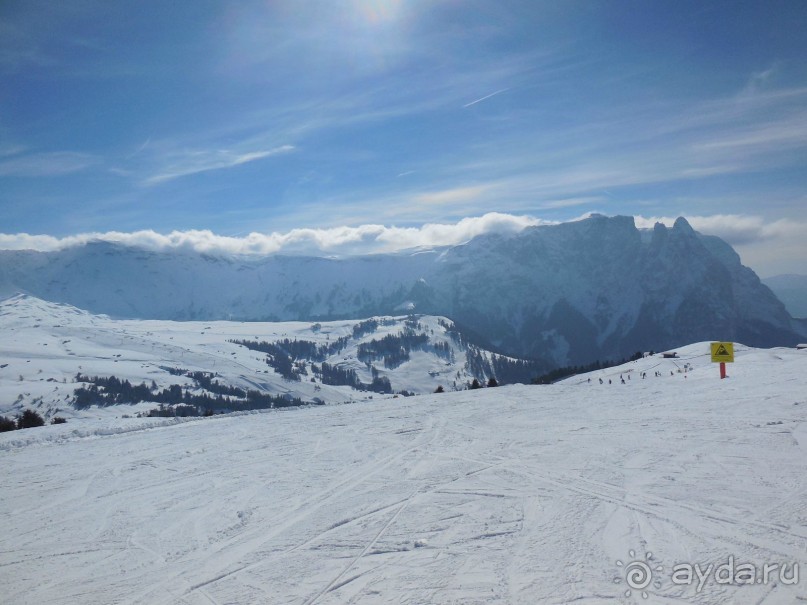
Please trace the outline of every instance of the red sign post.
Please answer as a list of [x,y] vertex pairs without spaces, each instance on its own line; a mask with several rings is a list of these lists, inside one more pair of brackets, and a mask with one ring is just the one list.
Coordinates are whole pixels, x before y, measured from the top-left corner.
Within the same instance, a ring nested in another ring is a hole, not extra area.
[[734,361],[733,343],[727,342],[712,342],[710,346],[711,348],[711,358],[712,362],[719,362],[720,368],[720,378],[723,379],[727,377],[726,370],[726,363]]

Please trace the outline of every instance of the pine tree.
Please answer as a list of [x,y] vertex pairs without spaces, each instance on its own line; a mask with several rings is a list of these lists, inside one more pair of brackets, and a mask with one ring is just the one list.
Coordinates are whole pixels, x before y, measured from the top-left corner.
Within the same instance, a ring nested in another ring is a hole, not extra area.
[[21,415],[17,417],[17,425],[18,429],[30,428],[42,426],[46,423],[44,420],[36,411],[30,410],[25,410]]

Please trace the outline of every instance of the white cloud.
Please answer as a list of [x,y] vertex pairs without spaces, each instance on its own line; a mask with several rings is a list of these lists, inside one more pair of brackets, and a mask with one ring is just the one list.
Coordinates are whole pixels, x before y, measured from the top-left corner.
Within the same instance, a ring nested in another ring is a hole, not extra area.
[[0,143],[0,157],[6,157],[16,155],[21,153],[25,151],[25,147],[8,143]]
[[251,233],[243,237],[221,236],[207,230],[175,231],[168,234],[162,234],[149,230],[128,233],[122,232],[88,233],[59,238],[46,235],[14,234],[0,234],[0,249],[30,249],[48,251],[84,244],[91,241],[105,241],[157,250],[174,249],[192,249],[200,252],[248,255],[266,255],[276,253],[321,254],[347,254],[391,252],[410,248],[461,244],[482,233],[515,233],[529,226],[550,223],[537,218],[496,213],[489,213],[482,216],[465,218],[454,224],[429,223],[419,227],[389,227],[381,225],[344,226],[324,229],[302,228],[283,233]]
[[[762,241],[779,237],[787,237],[803,233],[807,228],[807,224],[783,219],[767,223],[763,217],[755,215],[727,214],[704,216],[686,216],[687,220],[695,230],[705,234],[715,235],[734,245],[739,245]],[[638,228],[652,228],[656,221],[671,227],[674,223],[676,217],[646,217],[636,216],[635,221]]]
[[271,156],[294,151],[294,145],[283,145],[272,149],[238,153],[229,150],[197,151],[178,153],[169,159],[169,164],[154,175],[145,180],[145,184],[153,185],[189,175],[214,170],[229,168],[262,159]]
[[[723,239],[734,247],[741,257],[743,264],[749,266],[762,276],[767,276],[783,273],[807,274],[807,222],[784,219],[768,222],[762,217],[755,215],[724,214],[726,215],[688,216],[687,219],[694,229],[704,234],[715,235]],[[637,227],[650,228],[658,221],[672,227],[675,217],[635,217]]]
[[500,94],[509,90],[508,88],[504,88],[491,93],[470,102],[462,106],[463,108],[467,108],[484,101],[490,98]]
[[0,162],[0,176],[25,177],[39,177],[60,176],[81,171],[97,163],[98,159],[94,156],[82,153],[62,151],[58,152],[37,153],[28,155],[18,156]]
[[548,201],[540,204],[540,209],[560,209],[586,205],[592,206],[593,205],[602,203],[606,198],[599,196],[586,196],[584,197],[575,197]]
[[458,203],[476,199],[486,192],[490,187],[486,185],[478,186],[460,187],[424,193],[415,196],[413,201],[420,204],[435,205],[442,205]]
[[[481,216],[464,218],[455,223],[429,223],[415,227],[400,227],[371,224],[354,227],[302,228],[286,232],[260,233],[254,232],[244,236],[222,236],[207,230],[174,231],[164,235],[154,231],[88,233],[59,238],[47,235],[13,234],[0,234],[0,249],[53,251],[98,240],[155,250],[192,250],[205,253],[262,256],[277,253],[315,255],[349,255],[393,252],[415,248],[458,245],[484,233],[518,233],[526,227],[556,223],[527,215],[515,215],[491,212]],[[702,233],[719,236],[735,247],[745,264],[764,276],[787,272],[807,274],[807,223],[783,219],[770,222],[759,216],[728,214],[686,217],[693,228]],[[652,228],[657,221],[672,227],[676,216],[649,217],[637,216],[635,222],[638,228]],[[571,220],[587,218],[587,213]]]
[[780,151],[784,148],[795,147],[802,147],[807,145],[807,112],[800,113],[788,116],[786,120],[775,121],[769,124],[754,124],[746,128],[737,128],[716,138],[694,145],[693,150],[701,150],[716,151],[730,149],[738,149],[746,153],[751,152],[763,153],[773,151]]

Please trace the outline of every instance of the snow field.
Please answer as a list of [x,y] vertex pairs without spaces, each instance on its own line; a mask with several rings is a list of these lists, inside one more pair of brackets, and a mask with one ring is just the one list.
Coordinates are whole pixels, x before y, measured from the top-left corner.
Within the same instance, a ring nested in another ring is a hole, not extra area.
[[[539,387],[519,386],[171,422],[159,418],[85,420],[0,435],[0,518],[5,528],[0,553],[0,574],[6,603],[525,603],[589,603],[646,602],[636,589],[628,597],[625,570],[616,564],[652,551],[658,586],[647,587],[651,603],[792,603],[807,599],[807,579],[793,586],[777,580],[745,587],[707,581],[701,590],[671,583],[669,572],[676,563],[721,564],[730,556],[753,564],[807,562],[807,351],[739,349],[724,382],[699,343],[678,350],[682,359],[661,361],[654,357],[554,385]],[[676,373],[683,363],[693,364],[690,372]],[[640,378],[661,368],[663,377]],[[599,385],[600,374],[617,380]]]
[[[170,375],[166,368],[180,367],[188,370],[218,373],[220,381],[233,386],[279,395],[287,394],[308,401],[320,400],[331,404],[366,399],[377,394],[356,391],[347,386],[334,386],[310,382],[311,372],[299,382],[286,381],[265,363],[266,355],[232,343],[227,340],[308,340],[322,345],[350,335],[358,320],[320,323],[317,330],[312,330],[313,322],[184,322],[149,320],[117,320],[27,296],[16,296],[0,302],[0,329],[4,335],[0,343],[0,415],[13,416],[28,408],[34,409],[47,419],[57,415],[68,418],[96,418],[108,415],[131,415],[157,407],[154,403],[113,409],[74,410],[70,405],[80,384],[75,382],[77,372],[89,376],[115,376],[135,384],[155,382],[161,389],[173,384],[193,386],[191,378]],[[380,375],[389,377],[395,391],[433,392],[439,383],[450,391],[454,382],[464,387],[472,378],[465,369],[466,351],[455,344],[439,324],[440,318],[425,316],[419,321],[433,342],[449,342],[455,357],[449,363],[432,352],[413,351],[411,360],[392,370],[386,369],[380,360],[374,363]],[[372,381],[371,370],[356,358],[358,343],[402,332],[405,317],[399,317],[393,325],[380,325],[376,331],[350,341],[347,347],[328,359],[329,363],[354,369],[364,383]]]

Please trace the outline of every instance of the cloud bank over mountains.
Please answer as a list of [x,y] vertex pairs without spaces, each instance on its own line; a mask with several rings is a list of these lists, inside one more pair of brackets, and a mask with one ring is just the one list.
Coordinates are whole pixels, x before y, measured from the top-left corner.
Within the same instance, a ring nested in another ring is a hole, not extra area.
[[532,225],[552,224],[552,222],[525,215],[521,216],[491,212],[482,216],[465,218],[455,223],[428,223],[418,227],[401,227],[370,224],[353,227],[343,226],[328,228],[300,228],[285,232],[260,233],[254,232],[244,236],[230,236],[218,235],[209,230],[173,231],[165,235],[152,230],[142,230],[129,233],[113,231],[101,233],[84,233],[60,238],[47,235],[11,234],[0,234],[0,249],[31,249],[43,251],[56,250],[100,240],[150,249],[191,249],[199,252],[247,255],[265,255],[277,253],[345,255],[390,252],[426,246],[458,245],[484,233],[514,233]]
[[[432,247],[462,244],[479,235],[490,233],[518,233],[526,227],[559,223],[528,215],[519,215],[491,212],[481,216],[464,218],[455,223],[427,223],[420,226],[399,227],[374,224],[325,228],[299,228],[284,232],[260,233],[254,232],[241,236],[220,235],[208,230],[173,231],[165,234],[153,230],[92,232],[60,237],[22,233],[14,234],[0,234],[0,249],[51,251],[85,244],[91,241],[104,241],[153,250],[184,249],[213,254],[253,255],[257,256],[274,254],[347,255],[386,253],[422,247]],[[803,259],[807,258],[807,223],[785,220],[767,221],[758,215],[719,214],[706,216],[687,216],[688,221],[701,233],[719,236],[735,247],[741,255],[744,263],[764,274],[768,266],[780,265],[783,254],[793,259],[792,272],[807,272]],[[676,216],[635,216],[635,223],[638,228],[652,228],[657,221],[672,227]],[[586,214],[573,220],[589,217],[590,213]]]

